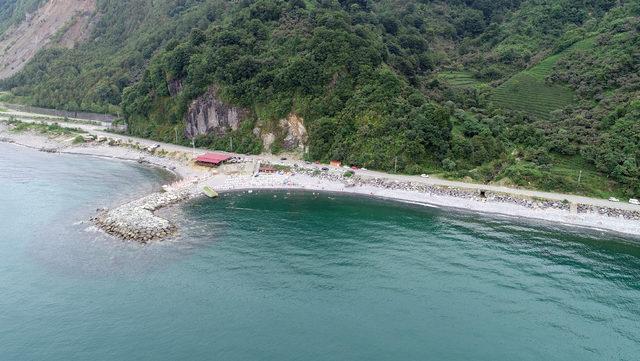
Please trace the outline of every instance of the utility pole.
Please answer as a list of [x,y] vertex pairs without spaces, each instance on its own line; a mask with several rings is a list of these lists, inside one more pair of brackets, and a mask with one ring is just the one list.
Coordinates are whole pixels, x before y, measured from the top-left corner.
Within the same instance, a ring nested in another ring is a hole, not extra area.
[[230,137],[230,147],[232,153],[233,151],[233,139],[234,138]]
[[397,155],[395,158],[394,169],[394,173],[397,173]]
[[175,137],[175,144],[179,143],[178,142],[178,138],[177,140],[178,137],[177,134],[177,127],[174,127]]

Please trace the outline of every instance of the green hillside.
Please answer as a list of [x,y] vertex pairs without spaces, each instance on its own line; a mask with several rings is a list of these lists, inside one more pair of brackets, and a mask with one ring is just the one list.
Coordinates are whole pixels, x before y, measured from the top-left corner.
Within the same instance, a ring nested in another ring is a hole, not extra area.
[[[167,43],[187,37],[194,28],[206,28],[223,14],[227,5],[223,0],[160,0],[96,0],[98,12],[89,40],[74,49],[47,48],[39,52],[20,73],[11,78],[0,81],[0,88],[8,89],[23,102],[43,107],[119,114],[123,90],[141,77],[150,58]],[[17,0],[17,4],[29,3],[29,0]]]
[[192,143],[185,129],[188,107],[211,89],[216,89],[217,100],[244,110],[247,115],[240,128],[228,134],[206,134],[193,139],[199,146],[244,152],[262,152],[261,132],[271,131],[277,142],[266,150],[281,151],[286,134],[282,133],[280,121],[293,113],[302,119],[309,135],[306,158],[313,161],[337,160],[374,169],[412,173],[434,172],[455,178],[469,177],[480,182],[500,182],[544,189],[603,196],[608,194],[640,196],[639,61],[640,3],[605,0],[470,1],[450,0],[251,0],[236,2],[217,0],[97,0],[98,16],[86,41],[73,49],[49,48],[40,52],[18,75],[0,82],[0,90],[10,91],[14,99],[38,106],[112,113],[125,117],[130,134],[183,144]]
[[456,87],[469,87],[473,88],[480,87],[487,84],[475,78],[474,75],[468,72],[456,71],[443,71],[438,74],[438,79],[446,83],[451,86]]
[[501,108],[528,113],[545,120],[550,118],[551,112],[562,108],[568,105],[575,99],[575,95],[571,89],[564,85],[548,84],[546,82],[528,71],[524,71],[514,76],[497,88],[491,98],[495,105]]
[[552,73],[555,66],[559,60],[577,50],[586,50],[592,47],[594,42],[594,38],[588,38],[575,44],[563,51],[545,58],[536,65],[518,73],[496,88],[491,98],[495,105],[501,108],[523,112],[547,120],[553,111],[562,109],[577,99],[574,93],[566,84],[551,83],[546,80]]

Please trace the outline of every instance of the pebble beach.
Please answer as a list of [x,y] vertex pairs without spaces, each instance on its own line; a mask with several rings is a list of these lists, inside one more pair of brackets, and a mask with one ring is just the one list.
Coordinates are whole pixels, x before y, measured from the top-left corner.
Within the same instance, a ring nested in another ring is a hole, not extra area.
[[[605,206],[522,196],[503,192],[493,192],[489,186],[484,190],[430,184],[421,180],[409,181],[367,175],[358,171],[352,176],[345,177],[345,169],[335,168],[321,170],[321,165],[309,164],[280,164],[272,155],[245,157],[236,164],[227,164],[217,168],[208,168],[195,165],[192,158],[202,150],[195,150],[191,152],[166,151],[160,147],[151,148],[136,142],[121,140],[115,135],[110,138],[75,145],[61,137],[51,137],[31,132],[15,133],[10,131],[7,125],[0,123],[0,140],[49,152],[103,157],[137,162],[160,167],[176,174],[182,181],[167,185],[162,190],[110,209],[101,209],[93,219],[94,223],[105,232],[120,238],[144,243],[169,238],[178,231],[170,222],[155,215],[155,211],[195,197],[203,197],[202,188],[208,186],[218,192],[265,190],[298,190],[361,195],[448,209],[497,215],[504,217],[523,218],[545,222],[640,237],[640,208]],[[256,165],[260,162],[286,167],[284,171],[271,174],[255,173]]]

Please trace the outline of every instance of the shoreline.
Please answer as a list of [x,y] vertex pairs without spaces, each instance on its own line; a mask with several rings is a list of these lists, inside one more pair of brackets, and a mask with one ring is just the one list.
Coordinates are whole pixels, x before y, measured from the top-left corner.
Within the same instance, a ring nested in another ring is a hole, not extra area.
[[[80,152],[66,151],[57,151],[54,153],[76,156],[97,158],[100,159],[118,161],[122,162],[135,163],[139,165],[152,167],[169,173],[177,180],[183,179],[183,177],[179,172],[174,169],[171,169],[160,163],[145,159],[141,163],[139,160],[128,157],[123,157]],[[1,142],[3,143],[26,148],[38,151],[43,151],[42,148],[35,147],[31,145],[14,142]]]
[[[328,195],[339,197],[349,196],[359,198],[370,199],[408,206],[414,206],[418,208],[427,208],[432,210],[463,215],[484,217],[488,219],[498,219],[530,226],[533,224],[539,228],[547,226],[554,226],[562,229],[567,232],[587,231],[594,237],[604,234],[609,234],[619,238],[624,241],[640,244],[640,234],[628,233],[611,230],[588,225],[582,225],[534,217],[520,217],[513,215],[500,212],[480,211],[454,207],[449,205],[437,205],[432,203],[406,200],[395,198],[351,192],[320,190],[316,190],[304,188],[244,188],[219,191],[220,195],[244,194],[250,191],[255,193],[266,192],[295,192]],[[206,200],[206,195],[201,195],[188,200],[191,201]]]
[[[455,187],[418,182],[394,180],[391,175],[387,178],[357,174],[352,178],[343,178],[341,169],[319,172],[316,165],[292,168],[292,173],[272,174],[261,174],[257,177],[247,170],[253,160],[253,169],[258,157],[247,157],[248,161],[237,165],[224,165],[217,169],[205,168],[193,165],[192,159],[195,152],[190,154],[176,151],[159,155],[130,140],[113,145],[95,142],[87,144],[73,145],[59,137],[51,139],[44,134],[28,133],[11,133],[6,125],[0,123],[0,140],[20,146],[57,153],[90,156],[121,161],[131,161],[149,165],[171,172],[177,177],[175,182],[167,186],[162,194],[170,193],[172,201],[162,202],[151,207],[131,201],[111,210],[128,214],[130,226],[138,221],[132,218],[141,214],[131,211],[131,205],[140,209],[151,209],[151,213],[143,215],[148,219],[159,218],[152,214],[158,209],[175,204],[173,196],[178,195],[179,202],[200,196],[203,186],[209,186],[218,192],[258,190],[277,190],[327,192],[339,194],[364,196],[421,206],[441,208],[447,211],[459,211],[518,219],[536,220],[559,225],[636,238],[640,237],[640,211],[616,208],[613,204],[609,207],[561,202],[500,192]],[[164,234],[160,237],[144,237],[147,241],[165,238],[175,232],[168,232],[169,227],[163,223]],[[143,234],[151,232],[147,223]],[[118,237],[127,232],[115,232]],[[119,217],[119,223],[125,222]]]
[[473,198],[461,198],[453,196],[441,196],[417,192],[379,189],[375,190],[370,187],[343,187],[339,184],[327,182],[315,183],[320,186],[309,186],[308,182],[303,181],[303,185],[287,185],[277,184],[282,178],[267,181],[261,186],[246,184],[239,186],[226,186],[218,183],[208,182],[209,186],[218,186],[217,191],[221,194],[229,192],[264,191],[298,191],[317,192],[340,195],[353,195],[438,209],[448,212],[458,212],[514,219],[515,220],[537,221],[545,224],[554,225],[578,229],[585,229],[602,233],[609,233],[628,238],[640,238],[640,221],[607,216],[595,213],[572,213],[568,210],[562,208],[542,209],[534,209],[509,203],[495,202],[490,200],[480,201]]

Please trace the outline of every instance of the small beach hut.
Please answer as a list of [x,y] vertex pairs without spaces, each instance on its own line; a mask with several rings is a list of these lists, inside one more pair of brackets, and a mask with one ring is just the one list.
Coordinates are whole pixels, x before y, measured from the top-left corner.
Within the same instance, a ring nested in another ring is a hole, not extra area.
[[261,173],[265,173],[272,174],[277,172],[277,169],[270,165],[261,165],[259,169],[260,174]]
[[231,156],[225,154],[219,153],[207,153],[202,155],[201,155],[196,158],[196,163],[200,165],[207,166],[211,167],[218,166],[223,163],[232,158]]
[[335,160],[331,160],[330,163],[331,166],[336,167],[341,167],[342,165],[341,161]]

